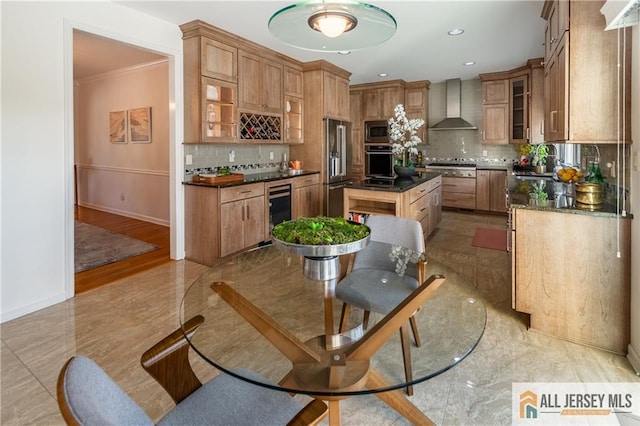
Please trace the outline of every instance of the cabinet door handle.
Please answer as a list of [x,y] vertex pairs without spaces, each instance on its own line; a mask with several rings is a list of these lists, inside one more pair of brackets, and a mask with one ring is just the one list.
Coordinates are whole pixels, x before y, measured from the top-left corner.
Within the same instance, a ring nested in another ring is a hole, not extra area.
[[527,127],[526,132],[526,139],[529,140],[530,138],[530,129],[531,128]]
[[249,205],[246,205],[246,219],[247,221],[250,220],[250,214]]

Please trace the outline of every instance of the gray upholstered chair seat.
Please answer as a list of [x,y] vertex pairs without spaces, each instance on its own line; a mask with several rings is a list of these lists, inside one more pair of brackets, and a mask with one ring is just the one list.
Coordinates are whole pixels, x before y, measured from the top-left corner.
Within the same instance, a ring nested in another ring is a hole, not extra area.
[[64,391],[71,411],[76,419],[82,419],[80,424],[92,425],[135,426],[153,426],[153,422],[139,406],[92,360],[83,356],[76,356],[70,361],[64,380]]
[[389,313],[398,305],[414,290],[419,287],[418,279],[406,275],[400,278],[393,272],[383,270],[366,268],[354,270],[342,280],[336,289],[336,297],[362,309],[383,314]]
[[[243,425],[285,425],[303,408],[286,393],[258,386],[225,374],[221,374],[200,387],[179,403],[160,420],[159,425],[222,425],[226,426]],[[120,426],[153,426],[153,422],[135,401],[130,398],[95,362],[85,356],[76,356],[69,362],[63,381],[65,399],[75,420],[83,425]],[[257,382],[270,383],[262,376],[248,370],[237,370],[240,374]]]
[[[243,425],[285,425],[303,408],[293,399],[287,393],[262,387],[249,383],[226,374],[221,374],[205,384],[182,401],[159,421],[158,425],[222,425],[226,426]],[[244,377],[248,377],[257,382],[269,382],[256,373],[247,370],[237,371]]]

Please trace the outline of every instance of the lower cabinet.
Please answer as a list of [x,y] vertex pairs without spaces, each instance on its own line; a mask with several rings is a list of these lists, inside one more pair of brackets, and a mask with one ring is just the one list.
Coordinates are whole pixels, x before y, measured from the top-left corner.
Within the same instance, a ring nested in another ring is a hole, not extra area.
[[243,185],[220,189],[220,258],[258,244],[264,240],[265,210],[264,183]]
[[320,211],[320,199],[319,178],[319,174],[302,177],[298,177],[293,180],[293,188],[292,219],[296,219],[299,217],[311,217],[318,216]]
[[442,193],[441,178],[436,178],[435,182],[432,183],[431,189],[429,193],[429,230],[427,235],[430,235],[436,229],[442,218]]
[[495,212],[507,212],[505,198],[507,172],[503,170],[477,170],[476,181],[476,209],[479,210]]
[[622,354],[626,353],[630,338],[630,271],[631,267],[630,238],[631,219],[585,213],[544,211],[517,207],[512,210],[512,309],[530,314],[530,329],[574,342],[600,348]]
[[442,177],[442,206],[455,208],[474,209],[476,208],[476,179],[472,178],[454,177]]

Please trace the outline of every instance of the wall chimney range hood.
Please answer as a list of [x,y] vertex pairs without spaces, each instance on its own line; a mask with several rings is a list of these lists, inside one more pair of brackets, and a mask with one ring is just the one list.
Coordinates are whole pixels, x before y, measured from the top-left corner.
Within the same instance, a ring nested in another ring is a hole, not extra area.
[[431,130],[475,130],[478,128],[461,117],[461,79],[450,79],[446,81],[446,118],[429,128]]

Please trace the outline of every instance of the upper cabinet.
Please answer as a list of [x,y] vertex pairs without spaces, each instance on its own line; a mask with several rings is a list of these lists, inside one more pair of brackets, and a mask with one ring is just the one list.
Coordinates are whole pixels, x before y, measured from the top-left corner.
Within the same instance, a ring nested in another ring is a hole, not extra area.
[[[604,31],[605,19],[600,10],[605,1],[570,1],[546,0],[542,10],[542,16],[547,22],[545,33],[545,55],[544,82],[545,100],[544,123],[545,141],[593,144],[615,143],[619,137],[631,141],[631,123],[630,84],[619,84],[619,75],[624,75],[628,80],[631,73],[631,43],[626,43],[626,52],[624,44],[618,45],[618,31]],[[631,39],[631,27],[620,31],[627,31],[627,40]],[[623,129],[618,123],[627,124]],[[617,119],[619,110],[623,115]]]
[[236,83],[238,78],[237,69],[237,56],[238,52],[237,48],[206,38],[202,38],[200,43],[201,59],[201,75],[208,77]]
[[492,81],[482,81],[482,88],[483,97],[482,102],[483,124],[482,136],[484,144],[509,144],[509,80],[507,79]]
[[483,98],[482,102],[483,120],[483,144],[506,144],[539,143],[543,142],[543,119],[544,98],[542,62],[542,58],[528,60],[527,65],[511,70],[492,73],[481,74]]
[[390,81],[390,82],[367,84],[368,87],[364,90],[364,120],[387,120],[393,116],[393,110],[396,105],[404,103],[405,95],[405,82],[401,80]]
[[324,110],[324,114],[326,117],[344,120],[349,120],[349,80],[327,71],[323,72],[323,88]]
[[430,82],[426,80],[422,81],[409,82],[405,84],[404,102],[405,111],[409,119],[419,118],[423,119],[425,124],[418,130],[418,135],[424,143],[428,143],[428,108],[429,104],[428,93]]
[[[301,144],[303,140],[304,85],[301,62],[200,21],[194,21],[180,26],[183,33],[184,67],[184,143],[214,143],[218,142],[265,143],[282,143]],[[348,109],[348,89],[347,100],[343,101]],[[348,87],[348,82],[341,85]]]
[[239,103],[239,108],[252,111],[282,114],[283,110],[283,67],[282,63],[278,62],[240,50],[238,53],[238,66],[240,79],[239,84],[239,90],[240,94]]

